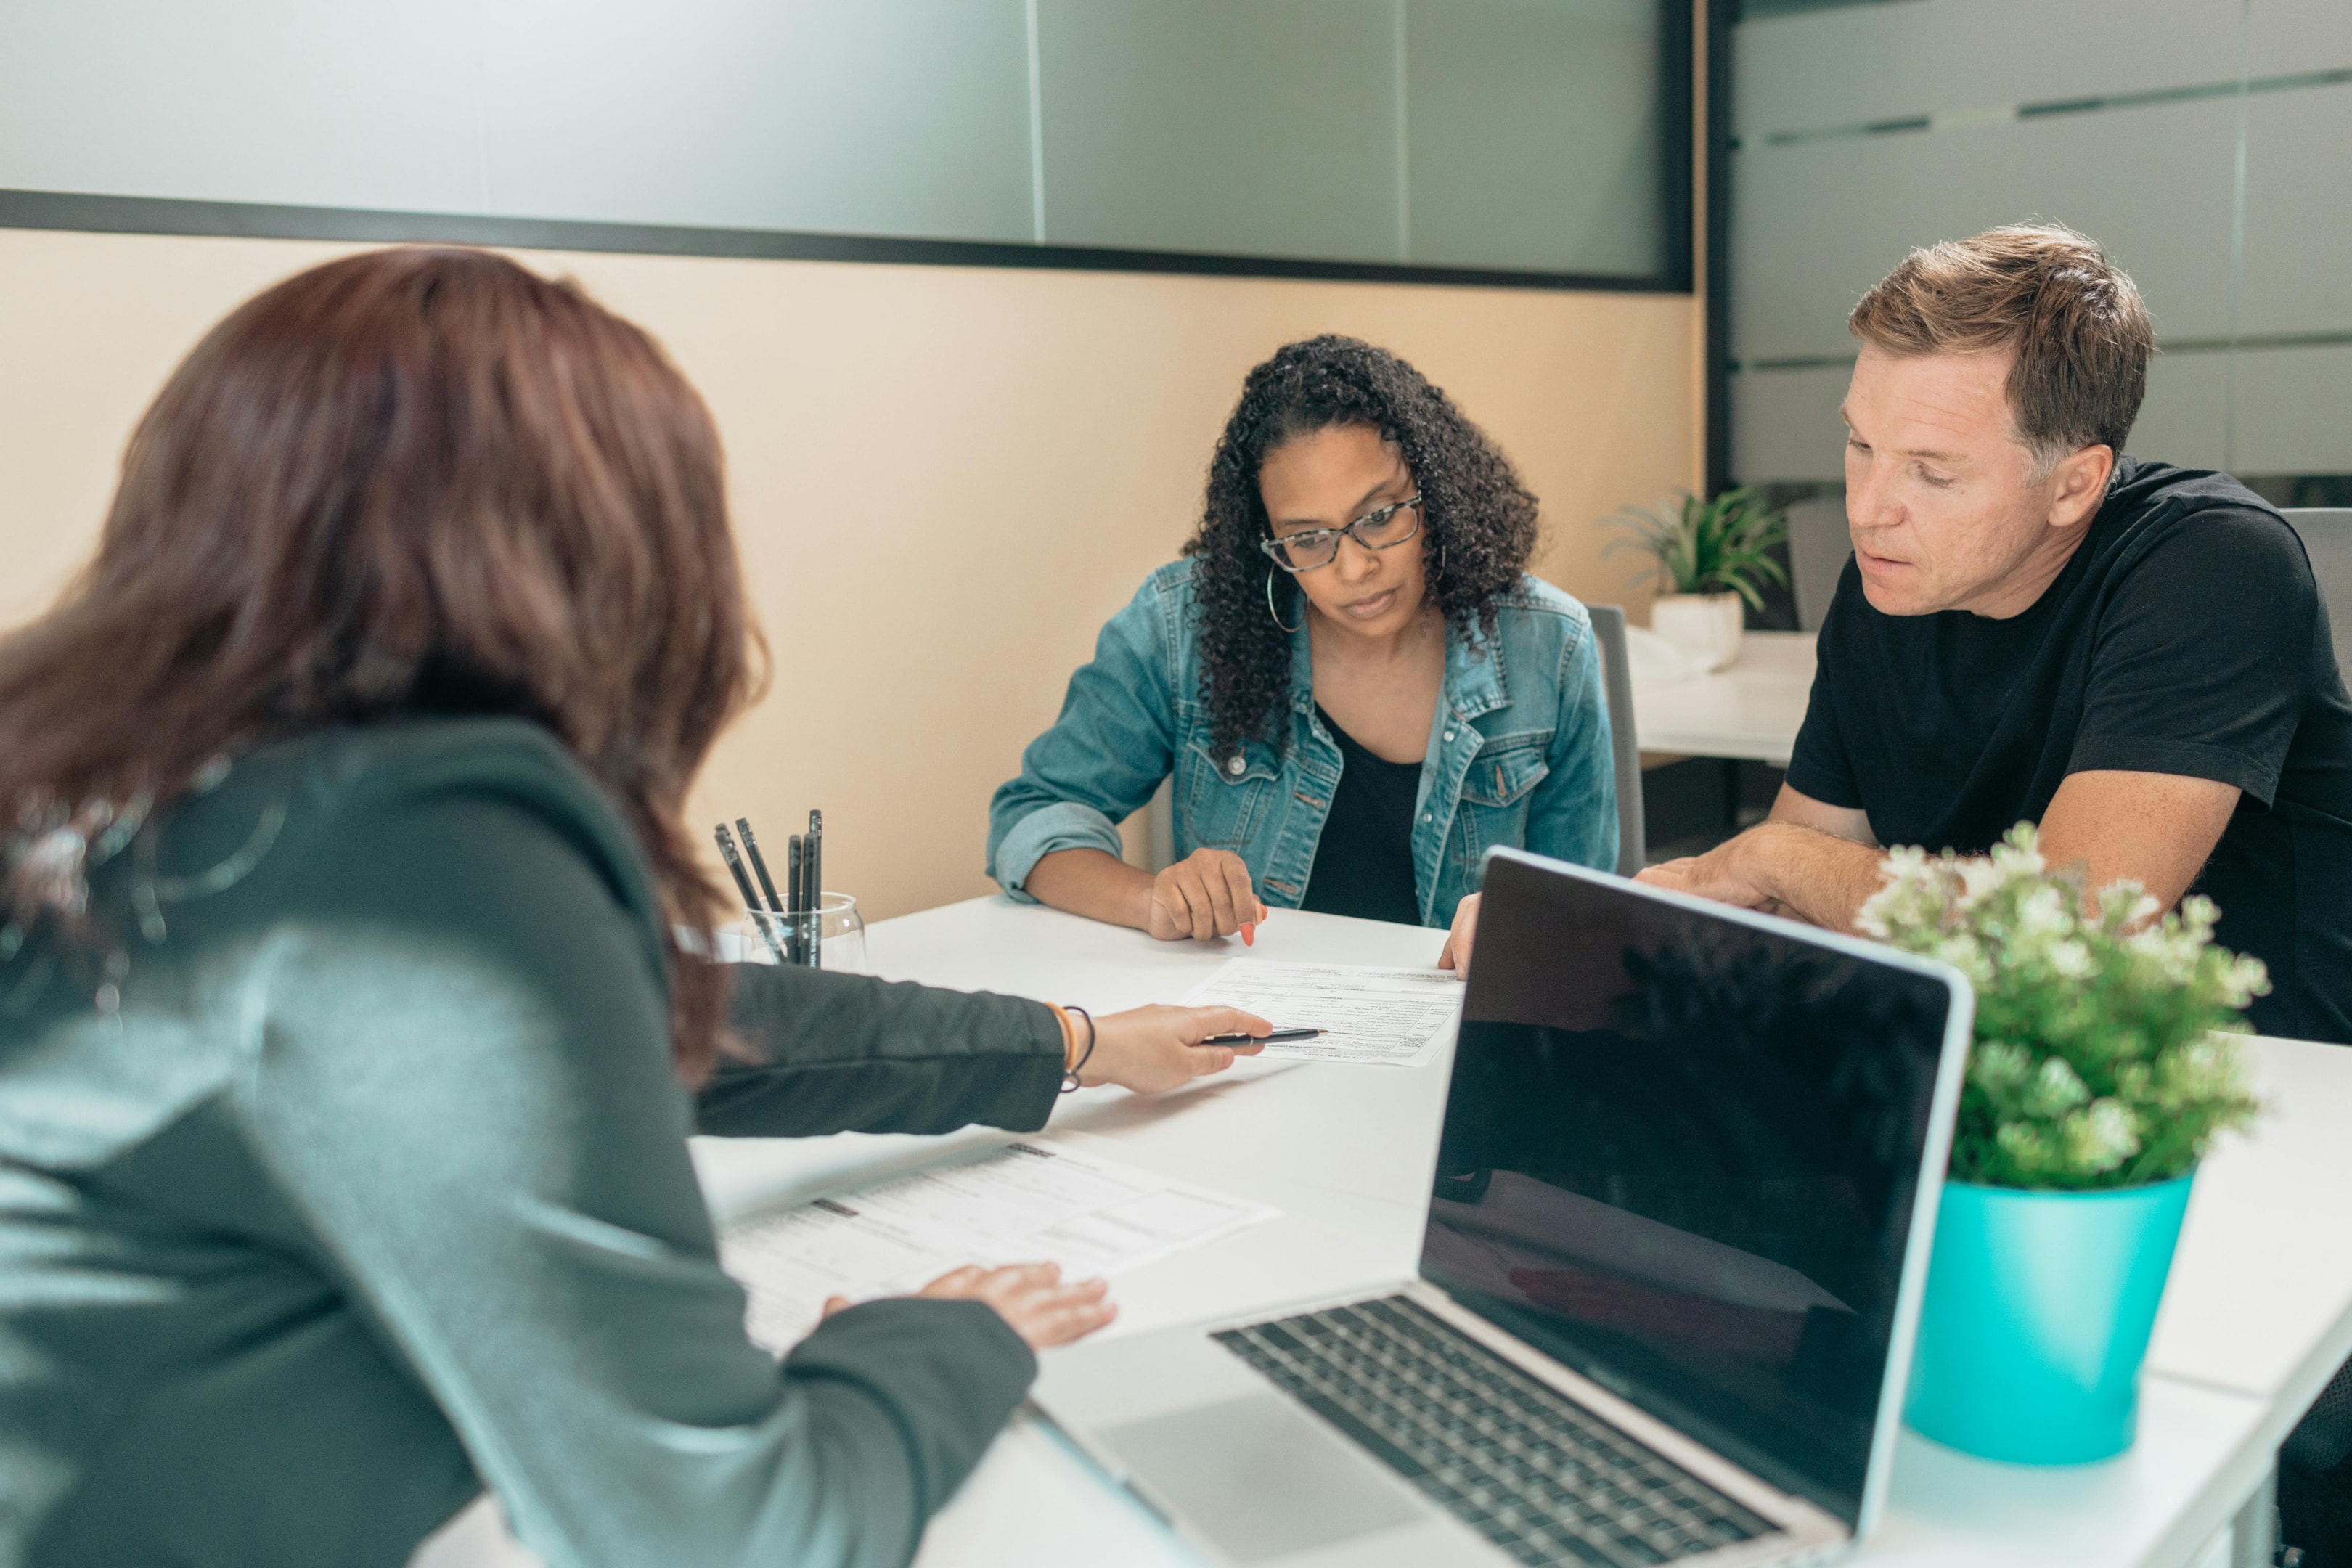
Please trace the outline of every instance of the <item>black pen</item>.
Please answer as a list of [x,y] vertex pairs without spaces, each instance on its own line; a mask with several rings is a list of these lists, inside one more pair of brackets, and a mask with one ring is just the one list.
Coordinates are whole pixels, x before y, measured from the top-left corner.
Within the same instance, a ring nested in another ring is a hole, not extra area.
[[809,947],[809,965],[822,968],[823,932],[822,928],[823,900],[822,858],[823,821],[821,809],[810,811],[805,854],[807,894],[805,904],[810,913]]
[[1291,1043],[1318,1038],[1328,1031],[1318,1028],[1285,1028],[1274,1030],[1263,1037],[1241,1033],[1219,1035],[1205,1037],[1197,1043],[1202,1046],[1243,1046],[1254,1044]]
[[715,838],[728,869],[739,889],[755,927],[778,963],[783,963],[784,955],[769,924],[727,826],[722,822],[714,828]]
[[805,849],[803,836],[792,834],[788,840],[788,858],[786,894],[793,962],[801,964],[808,963],[807,941],[805,928]]

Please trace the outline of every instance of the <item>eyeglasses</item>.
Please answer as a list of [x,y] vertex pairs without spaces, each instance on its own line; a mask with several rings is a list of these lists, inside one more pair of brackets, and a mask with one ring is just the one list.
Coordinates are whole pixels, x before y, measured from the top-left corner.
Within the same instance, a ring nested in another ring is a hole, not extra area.
[[1336,559],[1340,536],[1346,534],[1368,550],[1385,550],[1414,539],[1421,531],[1422,497],[1418,495],[1370,511],[1341,529],[1314,529],[1259,541],[1259,546],[1276,565],[1294,574],[1328,565]]

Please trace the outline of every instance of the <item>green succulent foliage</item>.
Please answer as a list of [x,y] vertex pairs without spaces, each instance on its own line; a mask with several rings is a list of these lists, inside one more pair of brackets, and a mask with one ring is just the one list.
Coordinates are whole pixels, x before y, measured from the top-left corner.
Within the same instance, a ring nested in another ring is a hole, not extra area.
[[2087,918],[2082,877],[2045,867],[2032,824],[2018,824],[1988,858],[1929,857],[1916,847],[1892,851],[1883,889],[1864,906],[1858,923],[1867,934],[1952,964],[1969,977],[1977,995],[1974,1032],[1949,1169],[1955,1180],[2022,1189],[2102,1190],[2164,1181],[2189,1172],[2222,1130],[2247,1126],[2260,1108],[2244,1086],[2236,1037],[2247,1031],[2242,1008],[2270,987],[2262,962],[2211,945],[2216,908],[2199,896],[2157,920],[2155,900],[2127,881],[2103,890]]
[[1602,551],[1604,555],[1630,546],[1655,558],[1655,569],[1632,580],[1654,577],[1664,591],[1685,594],[1738,593],[1752,607],[1761,610],[1760,583],[1787,583],[1786,568],[1770,552],[1788,538],[1788,523],[1782,511],[1767,506],[1752,486],[1728,489],[1709,500],[1685,491],[1674,511],[1632,507],[1606,520],[1609,525],[1628,530],[1632,537],[1615,539]]

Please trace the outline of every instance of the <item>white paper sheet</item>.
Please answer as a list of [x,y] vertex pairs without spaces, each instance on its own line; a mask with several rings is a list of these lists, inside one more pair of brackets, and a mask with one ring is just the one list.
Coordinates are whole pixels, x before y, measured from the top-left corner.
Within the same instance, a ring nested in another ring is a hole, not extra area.
[[1458,1015],[1464,986],[1452,971],[1408,967],[1304,964],[1241,958],[1229,961],[1183,999],[1190,1005],[1229,1005],[1245,1009],[1281,1027],[1317,1027],[1327,1031],[1318,1040],[1266,1046],[1262,1055],[1328,1062],[1417,1066],[1427,1063]]
[[747,1327],[754,1342],[779,1352],[814,1328],[828,1296],[859,1300],[908,1293],[961,1266],[1053,1261],[1070,1280],[1107,1276],[1275,1217],[1276,1209],[1066,1148],[1013,1142],[980,1158],[896,1178],[867,1190],[819,1200],[734,1227],[720,1237],[720,1263],[750,1293]]

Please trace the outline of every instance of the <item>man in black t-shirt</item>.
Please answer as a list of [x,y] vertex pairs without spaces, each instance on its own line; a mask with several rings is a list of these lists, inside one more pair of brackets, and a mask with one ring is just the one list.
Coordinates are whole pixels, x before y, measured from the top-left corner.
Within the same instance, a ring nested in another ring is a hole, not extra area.
[[2286,519],[2231,478],[2119,457],[2141,398],[2153,335],[2135,287],[2089,240],[2063,229],[2021,226],[1916,252],[1859,302],[1849,324],[1863,344],[1845,403],[1847,508],[1854,549],[1820,635],[1818,674],[1785,783],[1769,821],[1705,856],[1650,868],[1643,879],[1845,930],[1881,879],[1882,845],[1982,853],[2018,820],[2038,821],[2048,861],[2086,866],[2091,888],[2133,879],[2168,907],[2194,889],[2220,906],[2219,942],[2265,961],[2274,987],[2251,1012],[2263,1033],[2352,1043],[2352,715],[2307,557]]
[[[2090,889],[2134,880],[2168,907],[2196,889],[2220,907],[2219,941],[2265,961],[2274,987],[2250,1010],[2263,1033],[2352,1044],[2352,714],[2305,551],[2285,519],[2231,478],[2120,457],[2141,399],[2154,336],[2135,286],[2086,238],[2060,228],[2020,226],[1915,252],[1859,302],[1848,323],[1863,344],[1846,398],[1846,504],[1854,551],[1822,628],[1812,699],[1770,819],[1706,855],[1645,869],[1643,879],[1844,930],[1882,880],[1883,845],[1982,853],[2018,820],[2038,821],[2046,860],[2085,867]],[[2352,1563],[2352,1542],[2334,1538],[2352,1460],[2315,1471],[2306,1455],[2335,1448],[2326,1423],[2301,1428],[2280,1456],[2282,1531],[2312,1562]],[[1468,964],[1478,905],[1462,902],[1444,961]]]

